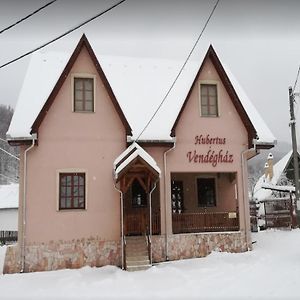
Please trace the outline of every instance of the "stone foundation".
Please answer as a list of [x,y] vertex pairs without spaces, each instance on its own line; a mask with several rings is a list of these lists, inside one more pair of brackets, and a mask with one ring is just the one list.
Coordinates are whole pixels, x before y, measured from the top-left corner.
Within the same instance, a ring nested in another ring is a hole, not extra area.
[[[244,234],[240,232],[232,232],[228,233],[206,233],[184,234],[176,234],[168,236],[168,260],[176,260],[190,258],[203,257],[209,255],[212,251],[233,252],[238,253],[247,251],[248,249]],[[165,236],[152,236],[152,248],[153,262],[160,262],[165,260]]]
[[[105,241],[92,237],[85,239],[80,239],[68,241],[51,241],[48,243],[26,245],[26,255],[25,272],[44,271],[55,270],[69,268],[79,268],[87,265],[99,267],[106,265],[112,265],[121,266],[121,246],[120,241]],[[175,260],[191,258],[203,257],[214,251],[237,252],[243,252],[248,250],[244,234],[239,232],[225,233],[206,233],[184,234],[176,234],[168,236],[168,260]],[[18,246],[12,246],[7,248],[3,273],[15,273],[21,271],[19,251]],[[153,262],[160,262],[165,261],[165,235],[152,236],[152,248]]]
[[[24,272],[45,271],[55,270],[69,268],[79,268],[87,265],[100,267],[106,265],[112,265],[121,266],[121,246],[119,241],[105,241],[92,237],[85,239],[86,238],[68,241],[50,241],[49,243],[35,244],[30,244],[26,246],[26,253],[25,268]],[[19,248],[16,246],[12,247],[8,247],[6,252],[3,273],[15,273],[21,271],[20,263]]]

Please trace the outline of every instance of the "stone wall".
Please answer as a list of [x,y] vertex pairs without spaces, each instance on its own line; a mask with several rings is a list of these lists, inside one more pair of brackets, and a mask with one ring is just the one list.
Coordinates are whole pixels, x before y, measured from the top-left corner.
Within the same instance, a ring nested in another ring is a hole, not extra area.
[[[184,234],[168,235],[168,256],[169,260],[176,260],[188,258],[205,257],[213,251],[232,252],[244,252],[248,250],[244,235],[240,232],[231,232],[229,233],[206,233]],[[152,248],[153,262],[160,262],[165,260],[165,236],[152,236]]]
[[[35,244],[30,244],[26,246],[26,253],[25,272],[44,271],[55,270],[69,268],[79,268],[87,265],[92,266],[116,265],[121,266],[121,246],[119,241],[104,241],[98,238],[86,238],[67,241],[50,241],[49,243]],[[6,254],[3,273],[14,273],[20,271],[18,247],[14,246],[15,247],[8,247]]]
[[[98,238],[91,238],[66,241],[51,241],[48,243],[26,245],[26,255],[25,272],[44,271],[55,270],[69,268],[79,268],[87,265],[99,267],[106,265],[112,265],[121,266],[121,248],[120,241],[104,241]],[[168,256],[169,260],[176,260],[190,258],[203,257],[214,251],[237,252],[242,252],[247,251],[247,247],[244,234],[240,232],[232,232],[228,233],[206,233],[184,234],[168,235]],[[21,268],[19,262],[19,248],[16,246],[7,247],[3,273],[13,273],[20,272]],[[152,248],[153,262],[158,262],[165,261],[165,235],[152,236]]]

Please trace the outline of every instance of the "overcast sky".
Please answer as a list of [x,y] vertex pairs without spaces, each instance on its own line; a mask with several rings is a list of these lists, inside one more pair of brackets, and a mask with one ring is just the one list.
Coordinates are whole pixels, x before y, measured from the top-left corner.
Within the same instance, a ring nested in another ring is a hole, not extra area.
[[[221,0],[199,44],[211,42],[223,60],[241,84],[263,118],[279,141],[290,141],[288,86],[294,85],[300,61],[300,1],[273,1]],[[117,8],[50,46],[44,50],[64,50],[74,46],[74,41],[78,41],[82,33],[86,33],[90,40],[96,41],[103,54],[170,58],[184,61],[203,26],[213,6],[216,1],[192,0],[128,0]],[[48,41],[108,7],[118,1],[80,1],[58,0],[38,14],[0,35],[0,65]],[[15,106],[29,60],[28,57],[0,70],[0,103]],[[0,0],[0,30],[16,21],[50,1],[25,0],[21,1],[7,0]],[[197,59],[196,51],[192,59]],[[295,90],[300,91],[300,83]],[[297,103],[296,112],[300,115]],[[300,143],[300,134],[297,139]],[[296,98],[298,104],[300,99]]]

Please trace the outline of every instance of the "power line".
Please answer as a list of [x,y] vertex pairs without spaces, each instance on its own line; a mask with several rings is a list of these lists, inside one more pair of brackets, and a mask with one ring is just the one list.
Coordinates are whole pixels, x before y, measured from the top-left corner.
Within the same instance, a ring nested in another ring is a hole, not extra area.
[[59,36],[44,44],[20,56],[0,66],[0,69],[13,63],[37,51],[49,45],[67,35],[78,29],[86,24],[103,15],[108,12],[114,8],[118,6],[122,3],[126,1],[127,0],[121,0],[107,9],[106,9],[100,13],[99,13],[93,17],[83,22],[71,29],[67,31]]
[[54,0],[50,2],[41,7],[28,15],[19,20],[13,24],[1,30],[0,33],[1,34],[6,31],[12,28],[18,24],[24,21],[32,16],[45,8],[53,3],[57,1],[58,0]]
[[0,147],[0,150],[7,154],[8,155],[18,160],[20,160],[20,158],[16,156],[11,153]]
[[18,179],[15,179],[11,177],[9,177],[5,175],[0,173],[0,177],[1,176],[11,181],[18,182]]
[[299,66],[296,78],[293,89],[293,94],[294,92],[298,81],[300,70],[300,66]]
[[147,128],[154,118],[162,106],[169,94],[173,88],[176,82],[180,76],[183,70],[191,56],[199,41],[209,22],[220,0],[217,0],[204,26],[197,39],[187,57],[185,61],[177,75],[174,80],[163,99],[154,113],[141,132],[138,136],[136,140],[137,142],[141,136]]

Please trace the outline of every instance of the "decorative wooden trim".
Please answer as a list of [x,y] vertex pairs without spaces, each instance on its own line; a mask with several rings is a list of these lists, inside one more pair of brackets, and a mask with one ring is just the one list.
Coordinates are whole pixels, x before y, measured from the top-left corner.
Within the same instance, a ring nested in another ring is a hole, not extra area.
[[176,136],[176,128],[179,121],[187,103],[190,97],[192,91],[203,68],[205,61],[209,58],[212,62],[221,80],[224,85],[226,90],[244,125],[247,131],[248,135],[248,146],[250,149],[253,145],[252,140],[256,138],[257,134],[255,129],[245,110],[240,101],[237,94],[234,89],[220,61],[216,53],[211,44],[197,73],[185,100],[179,113],[172,128],[171,132],[171,136],[174,137]]
[[56,97],[67,77],[71,69],[78,57],[83,47],[87,47],[86,48],[103,83],[106,90],[109,95],[116,110],[125,128],[126,134],[132,136],[132,130],[124,114],[123,113],[119,104],[106,77],[90,44],[87,38],[84,33],[80,40],[63,71],[51,93],[39,114],[33,123],[31,133],[38,133],[38,130],[42,122],[54,101]]

